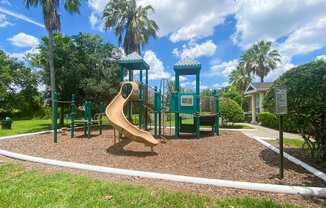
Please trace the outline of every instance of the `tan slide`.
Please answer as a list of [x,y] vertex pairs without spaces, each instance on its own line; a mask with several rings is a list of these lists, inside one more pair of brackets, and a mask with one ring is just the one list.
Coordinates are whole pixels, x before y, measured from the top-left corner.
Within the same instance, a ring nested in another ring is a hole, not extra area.
[[[128,120],[124,114],[123,110],[124,106],[131,97],[136,95],[138,90],[138,84],[135,82],[123,82],[121,86],[120,91],[106,108],[106,115],[114,128],[121,134],[130,139],[137,142],[142,143],[148,146],[152,147],[160,143],[154,138],[151,133],[140,129],[128,121]],[[131,86],[131,90],[130,94],[125,97],[123,95],[123,87]]]

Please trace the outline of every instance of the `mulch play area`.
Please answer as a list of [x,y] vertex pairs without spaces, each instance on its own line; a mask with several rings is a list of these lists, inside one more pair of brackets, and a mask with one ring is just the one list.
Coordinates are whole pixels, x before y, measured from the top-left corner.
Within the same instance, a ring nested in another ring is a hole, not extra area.
[[302,168],[286,160],[285,163],[285,179],[281,180],[277,179],[278,167],[278,155],[260,144],[239,132],[226,131],[222,131],[219,137],[211,136],[203,137],[199,140],[188,138],[192,136],[184,137],[180,139],[168,139],[166,143],[162,143],[155,147],[153,152],[142,144],[131,142],[124,140],[120,143],[114,144],[113,137],[113,130],[104,130],[102,135],[97,136],[95,135],[90,139],[79,137],[71,139],[69,135],[63,136],[60,135],[58,144],[54,144],[52,138],[51,134],[40,135],[31,137],[1,141],[0,144],[1,149],[9,150],[15,152],[52,159],[113,167],[173,174],[241,181],[267,183],[293,185],[314,186],[325,187],[326,185],[323,181],[306,171]]

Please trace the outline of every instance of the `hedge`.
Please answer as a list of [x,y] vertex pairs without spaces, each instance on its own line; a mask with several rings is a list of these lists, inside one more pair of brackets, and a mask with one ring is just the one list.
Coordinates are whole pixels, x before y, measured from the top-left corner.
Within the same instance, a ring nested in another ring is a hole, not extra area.
[[[262,112],[258,114],[258,123],[259,121],[261,125],[269,128],[278,129],[279,127],[279,116],[269,112]],[[298,129],[295,123],[288,118],[289,117],[284,116],[283,123],[283,127],[284,131],[289,132],[298,133]]]

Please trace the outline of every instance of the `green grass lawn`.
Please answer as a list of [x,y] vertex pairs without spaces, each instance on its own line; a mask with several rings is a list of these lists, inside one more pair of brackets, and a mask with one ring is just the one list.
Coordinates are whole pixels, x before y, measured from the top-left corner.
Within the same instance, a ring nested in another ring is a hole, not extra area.
[[14,121],[12,125],[12,129],[0,129],[0,136],[6,136],[18,134],[35,132],[40,131],[47,130],[51,129],[51,120],[49,119],[33,119],[31,120],[20,120]]
[[[283,144],[288,146],[292,148],[301,148],[304,142],[302,139],[294,139],[284,138],[283,143]],[[277,139],[278,140],[273,140],[269,141],[270,143],[276,145],[274,144],[278,145],[279,144],[279,140]]]
[[13,207],[26,207],[30,208],[39,207],[58,207],[62,208],[83,207],[99,207],[144,208],[152,207],[158,208],[163,207],[167,208],[202,207],[231,208],[231,207],[244,208],[282,208],[280,207],[288,208],[297,207],[292,205],[281,205],[270,200],[249,198],[230,198],[221,200],[212,198],[204,195],[198,195],[191,193],[174,192],[163,189],[156,189],[147,187],[132,185],[125,182],[104,182],[87,177],[64,173],[57,173],[51,174],[33,170],[26,170],[21,166],[10,164],[0,166],[0,207],[12,208]]
[[[49,119],[33,119],[29,120],[14,120],[13,124],[12,125],[12,129],[1,129],[0,127],[0,136],[7,136],[19,134],[36,132],[40,131],[49,130],[51,129],[51,120]],[[104,125],[108,125],[108,120],[104,115],[103,119],[103,123]],[[67,126],[69,125],[69,121],[67,120],[65,120],[65,126]]]

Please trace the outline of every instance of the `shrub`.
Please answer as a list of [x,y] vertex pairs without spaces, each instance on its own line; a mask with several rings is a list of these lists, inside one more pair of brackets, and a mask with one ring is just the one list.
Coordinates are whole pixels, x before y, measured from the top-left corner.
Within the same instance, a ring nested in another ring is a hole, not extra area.
[[311,150],[311,154],[313,157],[326,158],[326,82],[326,61],[322,60],[317,60],[310,63],[299,66],[290,70],[285,73],[277,80],[274,83],[267,93],[264,102],[265,108],[274,113],[275,107],[275,90],[278,86],[282,86],[287,89],[288,105],[288,111],[287,120],[291,121],[293,126],[291,127],[298,129],[305,141],[306,146]]
[[221,98],[220,101],[220,112],[222,119],[222,126],[224,126],[224,123],[230,122],[232,123],[236,122],[240,122],[244,120],[244,113],[240,105],[235,101],[231,99],[227,98]]
[[263,126],[276,129],[278,128],[278,118],[275,114],[268,112],[262,112],[258,114],[258,120],[261,124]]
[[[278,129],[279,127],[279,117],[276,115],[272,113],[268,112],[262,112],[258,114],[258,120],[261,124],[263,126],[275,129]],[[298,129],[296,127],[295,123],[290,119],[286,116],[284,116],[283,123],[283,127],[284,131],[298,133]]]
[[241,105],[242,102],[242,98],[240,92],[238,91],[237,90],[235,87],[232,86],[230,87],[225,91],[223,92],[222,96],[226,98],[228,98],[234,100],[237,104]]

